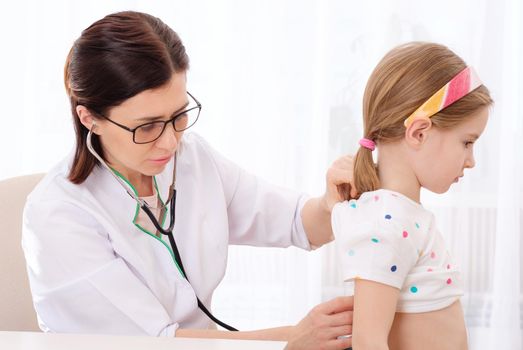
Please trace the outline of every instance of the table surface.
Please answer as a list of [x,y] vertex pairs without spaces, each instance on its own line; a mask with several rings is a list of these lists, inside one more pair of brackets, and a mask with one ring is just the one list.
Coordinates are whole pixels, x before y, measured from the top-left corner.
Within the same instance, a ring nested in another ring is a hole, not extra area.
[[109,349],[113,350],[117,349],[134,350],[194,350],[198,349],[213,350],[283,350],[286,342],[268,341],[236,340],[210,339],[179,338],[128,336],[90,335],[62,334],[58,334],[31,332],[12,332],[0,331],[0,349],[19,350],[98,350]]

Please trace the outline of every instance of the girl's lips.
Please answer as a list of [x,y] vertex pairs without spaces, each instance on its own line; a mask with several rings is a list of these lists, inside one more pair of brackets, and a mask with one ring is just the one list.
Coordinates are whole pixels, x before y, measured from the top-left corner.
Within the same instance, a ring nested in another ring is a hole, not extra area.
[[454,182],[456,183],[460,181],[459,180],[462,176],[463,178],[463,175],[460,176],[455,178]]

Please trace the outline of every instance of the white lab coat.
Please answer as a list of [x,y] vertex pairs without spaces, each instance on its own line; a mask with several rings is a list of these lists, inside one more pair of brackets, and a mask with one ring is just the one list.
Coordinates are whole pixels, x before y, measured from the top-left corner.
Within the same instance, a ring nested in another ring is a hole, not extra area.
[[[138,228],[133,222],[137,212],[137,204],[107,170],[98,166],[83,184],[75,185],[67,180],[70,157],[49,172],[28,198],[24,213],[22,244],[26,258],[32,294],[40,325],[44,331],[84,333],[173,336],[177,328],[212,328],[212,322],[198,309],[195,293],[209,309],[213,292],[224,276],[229,244],[284,247],[293,245],[306,249],[311,249],[302,226],[300,213],[306,199],[303,195],[270,185],[244,171],[212,150],[199,135],[187,133],[184,137],[178,157],[176,222],[174,234],[191,285],[182,276],[175,264],[166,237],[162,241]],[[172,179],[173,160],[156,179],[161,199],[165,202]],[[169,224],[168,214],[163,227]]]

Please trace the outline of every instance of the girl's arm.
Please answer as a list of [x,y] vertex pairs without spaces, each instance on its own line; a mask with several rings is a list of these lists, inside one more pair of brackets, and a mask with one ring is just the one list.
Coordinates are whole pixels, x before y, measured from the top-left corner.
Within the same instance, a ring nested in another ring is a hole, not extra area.
[[354,349],[363,350],[388,350],[388,336],[395,316],[396,306],[400,291],[397,288],[380,283],[362,279],[355,279],[354,300],[353,344]]

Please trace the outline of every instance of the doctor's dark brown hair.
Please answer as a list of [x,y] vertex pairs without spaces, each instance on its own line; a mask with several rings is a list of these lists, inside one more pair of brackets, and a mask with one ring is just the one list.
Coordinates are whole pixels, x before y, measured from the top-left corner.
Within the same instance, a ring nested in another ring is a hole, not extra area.
[[[457,74],[466,67],[465,62],[447,47],[438,44],[421,42],[412,42],[397,47],[390,51],[378,64],[369,78],[363,97],[363,115],[364,133],[363,137],[374,141],[377,145],[400,140],[405,134],[404,120]],[[454,103],[434,115],[430,118],[434,127],[441,129],[451,128],[473,116],[482,108],[490,106],[493,102],[488,89],[483,84]],[[359,194],[378,189],[380,185],[377,168],[372,156],[372,151],[364,147],[360,147],[354,159],[354,183]]]
[[[171,79],[173,73],[184,72],[189,68],[189,60],[181,40],[173,30],[159,19],[144,13],[128,11],[111,14],[94,23],[82,32],[80,37],[75,41],[68,55],[64,70],[64,83],[70,101],[76,137],[76,148],[73,162],[68,177],[70,181],[76,184],[83,183],[98,163],[97,159],[87,150],[86,140],[88,130],[80,121],[76,109],[79,104],[94,112],[107,115],[109,110],[145,90],[161,87]],[[98,136],[92,134],[92,147],[104,158],[103,151]]]

